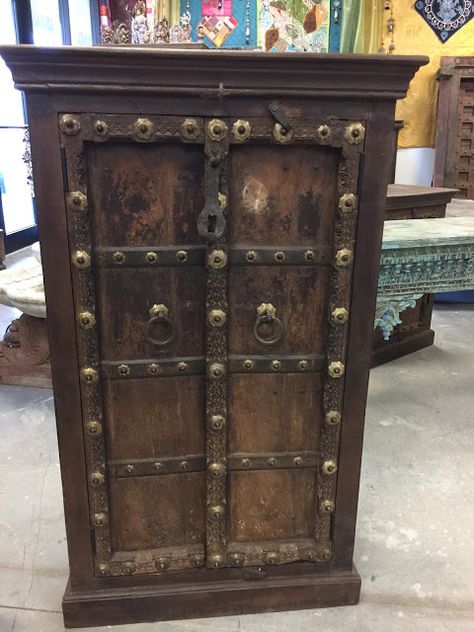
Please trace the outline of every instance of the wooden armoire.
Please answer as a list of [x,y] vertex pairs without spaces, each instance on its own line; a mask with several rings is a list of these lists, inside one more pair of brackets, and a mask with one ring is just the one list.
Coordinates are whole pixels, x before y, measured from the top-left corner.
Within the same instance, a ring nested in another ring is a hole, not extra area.
[[352,563],[364,417],[384,209],[391,159],[395,100],[404,96],[411,77],[428,58],[298,54],[145,48],[37,48],[24,46],[0,49],[19,89],[26,90],[46,287],[50,342],[71,576],[62,605],[67,627],[353,604],[359,599],[360,579]]

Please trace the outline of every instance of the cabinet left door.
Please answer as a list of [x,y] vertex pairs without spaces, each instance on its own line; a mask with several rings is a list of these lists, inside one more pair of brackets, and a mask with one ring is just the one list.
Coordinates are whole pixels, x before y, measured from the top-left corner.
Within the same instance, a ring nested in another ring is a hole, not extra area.
[[205,391],[205,244],[197,232],[196,219],[204,204],[203,120],[168,117],[63,113],[58,119],[63,156],[68,232],[77,329],[91,527],[97,576],[141,574],[203,566],[205,560],[206,522]]

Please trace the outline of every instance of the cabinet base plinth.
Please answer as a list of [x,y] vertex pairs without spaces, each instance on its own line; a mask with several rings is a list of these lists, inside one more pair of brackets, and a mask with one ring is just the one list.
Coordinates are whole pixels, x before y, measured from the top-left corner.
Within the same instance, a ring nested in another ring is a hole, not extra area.
[[167,620],[258,613],[351,605],[356,604],[359,600],[361,580],[355,569],[352,571],[334,571],[329,573],[306,576],[289,576],[257,581],[224,581],[203,585],[180,585],[161,587],[124,588],[90,592],[72,592],[68,584],[63,600],[64,625],[69,628]]

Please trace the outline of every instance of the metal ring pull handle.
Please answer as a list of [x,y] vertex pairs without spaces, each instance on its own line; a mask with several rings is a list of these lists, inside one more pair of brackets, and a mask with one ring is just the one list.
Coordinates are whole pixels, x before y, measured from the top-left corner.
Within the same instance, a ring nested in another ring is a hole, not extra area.
[[257,309],[257,317],[254,324],[253,333],[256,340],[260,343],[266,345],[272,345],[277,343],[280,339],[283,333],[283,326],[281,321],[276,315],[276,308],[270,303],[262,303]]
[[[169,310],[164,304],[154,304],[149,310],[150,319],[147,321],[145,331],[147,340],[153,344],[159,346],[167,344],[174,338],[174,327],[169,317]],[[156,334],[157,330],[161,332],[161,336]]]

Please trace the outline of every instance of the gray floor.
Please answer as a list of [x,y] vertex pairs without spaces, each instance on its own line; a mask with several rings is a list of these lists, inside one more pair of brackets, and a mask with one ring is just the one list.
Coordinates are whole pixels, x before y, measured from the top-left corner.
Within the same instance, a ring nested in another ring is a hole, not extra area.
[[[361,603],[356,607],[126,626],[118,626],[113,630],[131,632],[225,631],[234,632],[303,632],[317,629],[326,632],[354,631],[465,632],[474,630],[474,378],[474,307],[438,307],[433,321],[437,334],[435,346],[374,370],[371,376],[355,561],[364,581]],[[0,631],[56,632],[63,629],[59,605],[68,575],[58,459],[54,428],[51,391],[0,386]]]

